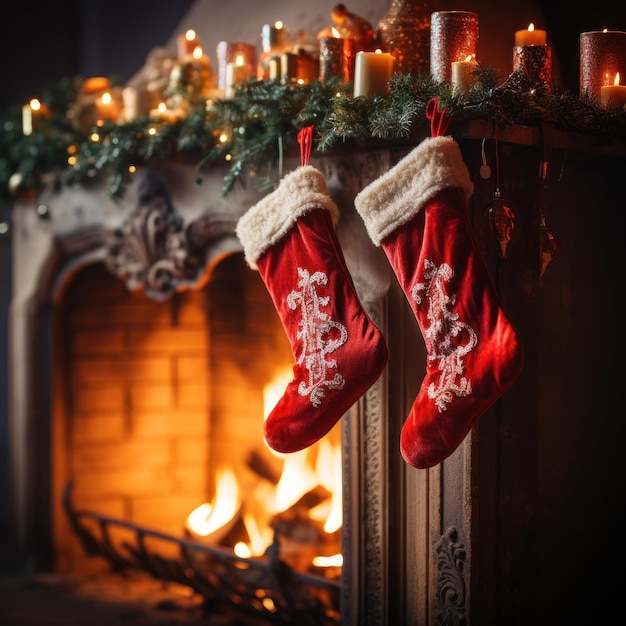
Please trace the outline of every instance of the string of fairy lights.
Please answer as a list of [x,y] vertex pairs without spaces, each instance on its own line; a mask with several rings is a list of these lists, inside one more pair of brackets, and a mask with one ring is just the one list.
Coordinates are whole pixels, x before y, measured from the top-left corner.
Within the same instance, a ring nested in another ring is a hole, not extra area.
[[236,185],[256,184],[263,191],[276,183],[275,173],[280,157],[294,149],[299,128],[310,125],[314,126],[313,149],[322,152],[350,142],[410,140],[426,122],[426,105],[433,97],[456,120],[482,119],[491,121],[496,129],[517,125],[549,125],[557,128],[602,134],[608,141],[626,138],[626,108],[606,107],[594,98],[579,96],[570,92],[550,92],[534,86],[523,73],[515,71],[500,84],[493,68],[477,66],[475,83],[461,94],[429,75],[394,74],[387,95],[370,98],[353,96],[351,83],[338,80],[312,81],[306,84],[282,83],[277,80],[249,80],[237,86],[230,98],[202,99],[188,83],[180,85],[178,95],[186,114],[175,119],[156,120],[146,114],[126,123],[102,120],[88,132],[78,130],[67,115],[81,83],[79,78],[69,79],[46,89],[42,98],[49,112],[29,135],[23,132],[21,110],[7,112],[0,124],[0,198],[11,204],[20,195],[36,194],[52,179],[58,185],[72,185],[101,174],[106,177],[110,196],[120,198],[136,169],[155,160],[183,160],[196,166],[200,181],[202,169],[217,163],[228,165],[222,193],[227,196]]

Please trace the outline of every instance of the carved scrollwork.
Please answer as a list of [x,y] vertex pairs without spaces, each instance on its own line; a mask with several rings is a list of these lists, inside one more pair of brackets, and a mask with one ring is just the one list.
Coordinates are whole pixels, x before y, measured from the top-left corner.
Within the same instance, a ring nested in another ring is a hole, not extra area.
[[438,569],[439,573],[437,589],[437,595],[440,614],[436,616],[436,625],[441,626],[463,626],[467,625],[466,608],[466,587],[463,575],[463,567],[466,557],[464,545],[457,542],[458,534],[454,527],[449,527],[436,545],[436,551],[438,555]]
[[165,188],[157,176],[151,173],[146,176],[140,188],[138,205],[125,222],[109,234],[106,243],[105,263],[110,271],[124,281],[131,290],[142,288],[149,297],[158,300],[163,300],[182,288],[192,287],[198,283],[205,272],[208,246],[212,240],[235,231],[235,219],[222,216],[204,216],[186,226],[182,216],[177,213]]

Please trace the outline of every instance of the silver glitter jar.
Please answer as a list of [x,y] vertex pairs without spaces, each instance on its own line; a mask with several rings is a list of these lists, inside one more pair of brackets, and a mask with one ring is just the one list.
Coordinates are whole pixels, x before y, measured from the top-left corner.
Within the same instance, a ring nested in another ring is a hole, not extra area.
[[615,79],[616,74],[619,73],[621,82],[626,79],[626,32],[605,30],[584,32],[580,34],[580,97],[600,98],[600,90],[602,86],[612,85]]
[[430,64],[430,70],[434,80],[438,82],[451,83],[452,62],[463,61],[469,58],[476,59],[479,35],[479,17],[477,13],[465,11],[439,11],[431,13]]

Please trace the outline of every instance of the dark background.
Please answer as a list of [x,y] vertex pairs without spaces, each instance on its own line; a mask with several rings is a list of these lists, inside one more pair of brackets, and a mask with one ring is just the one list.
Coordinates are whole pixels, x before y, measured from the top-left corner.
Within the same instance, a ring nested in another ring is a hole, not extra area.
[[[0,97],[0,115],[10,107],[19,106],[40,94],[43,87],[54,84],[63,78],[79,75],[85,76],[104,75],[126,81],[143,66],[147,54],[152,48],[165,45],[175,27],[194,2],[189,0],[60,0],[45,2],[30,0],[26,2],[9,2],[3,8],[0,39],[1,78]],[[626,30],[626,2],[595,2],[581,11],[575,10],[568,1],[545,1],[540,3],[553,52],[561,60],[561,88],[577,92],[579,88],[579,33],[586,31],[603,29]],[[7,321],[11,290],[10,242],[0,240],[0,537],[8,532],[10,519],[9,496],[7,367],[8,337]],[[522,15],[520,23],[524,23],[524,6],[512,6],[511,10]],[[358,14],[358,2],[347,3],[348,8]],[[381,0],[382,12],[389,6],[391,0]],[[466,9],[461,5],[440,7],[447,9]]]

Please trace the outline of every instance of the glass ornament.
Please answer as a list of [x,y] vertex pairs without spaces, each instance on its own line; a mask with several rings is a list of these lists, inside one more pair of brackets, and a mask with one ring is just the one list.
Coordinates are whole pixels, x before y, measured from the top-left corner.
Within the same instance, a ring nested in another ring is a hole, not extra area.
[[486,208],[489,225],[498,243],[498,250],[501,257],[506,259],[508,246],[513,234],[515,223],[515,215],[513,211],[502,198],[499,190],[497,188],[493,198]]
[[545,270],[558,254],[560,250],[558,240],[552,231],[547,226],[545,222],[545,218],[542,218],[539,229],[539,268],[540,278],[544,275]]

